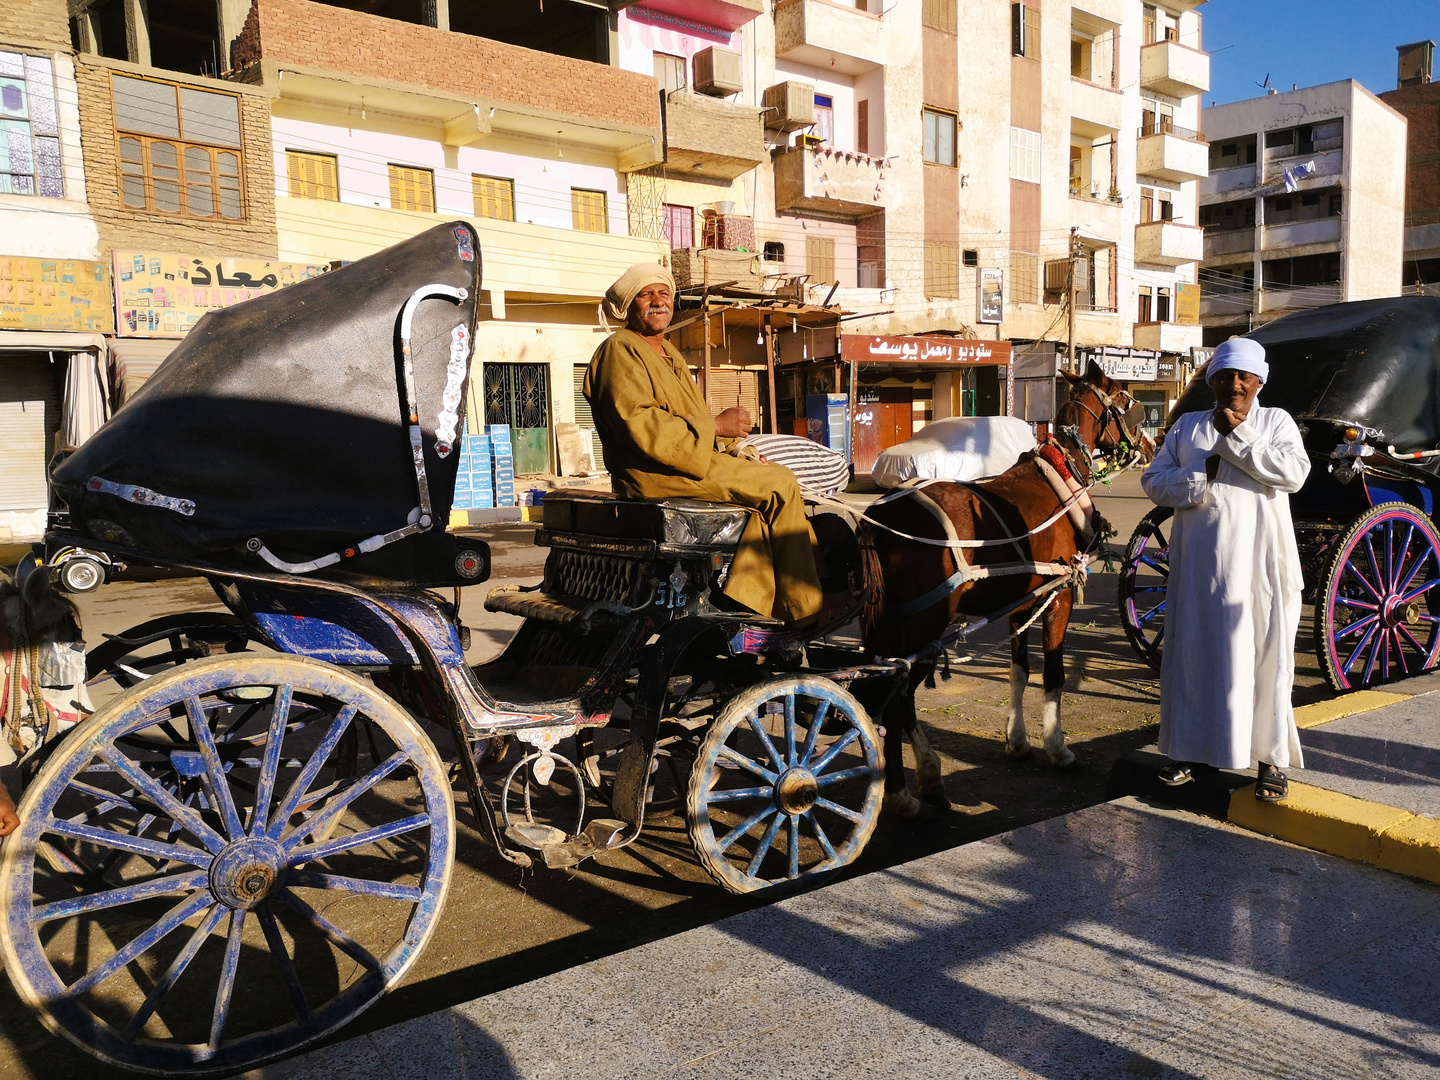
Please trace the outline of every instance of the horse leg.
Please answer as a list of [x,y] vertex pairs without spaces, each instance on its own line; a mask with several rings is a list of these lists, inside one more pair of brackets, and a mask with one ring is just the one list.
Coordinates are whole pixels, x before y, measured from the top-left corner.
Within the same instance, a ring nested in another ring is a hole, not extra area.
[[[1010,689],[1011,696],[1009,713],[1007,718],[1005,752],[1009,756],[1020,759],[1031,753],[1026,731],[1023,700],[1030,673],[1028,655],[1029,629],[1013,635],[1011,642]],[[1020,618],[1011,616],[1012,631],[1019,623]]]
[[917,783],[920,801],[938,809],[949,809],[951,805],[944,789],[940,759],[930,743],[916,712],[914,694],[917,687],[935,669],[932,662],[911,673],[909,692],[901,703],[902,723],[915,755]]
[[913,686],[904,690],[900,696],[909,700],[909,709],[905,709],[905,701],[892,701],[881,716],[874,718],[884,726],[885,788],[883,809],[897,814],[904,820],[911,820],[919,814],[922,805],[909,791],[903,759],[902,735],[903,717],[908,713],[913,716]]
[[1063,590],[1059,599],[1045,614],[1043,621],[1044,670],[1043,677],[1045,700],[1043,715],[1043,744],[1052,763],[1061,769],[1075,765],[1075,755],[1065,744],[1061,715],[1061,703],[1064,681],[1064,641],[1072,606],[1072,594],[1067,590]]

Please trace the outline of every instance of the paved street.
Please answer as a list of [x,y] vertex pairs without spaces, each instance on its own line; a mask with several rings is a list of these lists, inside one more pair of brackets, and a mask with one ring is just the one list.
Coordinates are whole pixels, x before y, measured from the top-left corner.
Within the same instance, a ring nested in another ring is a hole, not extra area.
[[1044,822],[769,906],[258,1071],[263,1080],[539,1078],[583,1075],[600,1080],[635,1077],[876,1080],[883,1078],[1286,1078],[1431,1078],[1440,1068],[1440,978],[1428,959],[1440,945],[1440,889],[1128,799]]

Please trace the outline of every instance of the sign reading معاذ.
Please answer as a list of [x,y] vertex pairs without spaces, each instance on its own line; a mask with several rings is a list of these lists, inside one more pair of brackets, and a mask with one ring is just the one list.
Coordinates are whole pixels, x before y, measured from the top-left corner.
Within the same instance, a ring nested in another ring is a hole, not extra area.
[[1008,366],[1011,361],[1011,342],[923,336],[875,336],[841,335],[841,359],[845,362],[910,364],[921,366]]
[[103,263],[76,260],[48,259],[0,255],[0,330],[112,332],[113,328],[110,306],[109,268]]
[[232,306],[329,271],[327,264],[306,264],[269,260],[123,251],[114,252],[114,284],[116,331],[119,336],[173,338],[184,337],[206,312]]

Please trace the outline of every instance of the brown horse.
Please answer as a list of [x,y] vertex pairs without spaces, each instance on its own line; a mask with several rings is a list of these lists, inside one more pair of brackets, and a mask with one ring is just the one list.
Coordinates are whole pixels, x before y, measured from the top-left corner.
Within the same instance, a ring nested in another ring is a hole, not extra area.
[[[1059,513],[1065,504],[1032,451],[998,478],[978,483],[933,482],[910,498],[899,498],[872,509],[860,530],[865,584],[873,590],[861,620],[865,649],[875,655],[911,656],[937,640],[958,615],[983,616],[999,612],[1047,582],[1047,577],[1025,573],[961,581],[959,559],[975,567],[995,567],[1004,563],[1070,564],[1090,541],[1065,513],[1033,535],[1026,535]],[[1063,456],[1049,450],[1050,457],[1065,463],[1081,486],[1091,485],[1091,450],[1120,452],[1136,446],[1124,414],[1135,410],[1132,397],[1092,362],[1084,377],[1067,375],[1072,395],[1057,411],[1054,426]],[[940,773],[940,763],[915,715],[914,691],[934,671],[933,659],[914,665],[908,683],[875,720],[885,725],[886,807],[911,818],[921,807],[907,788],[901,752],[902,731],[913,745],[920,798],[937,807],[948,807]],[[1060,588],[1042,615],[1045,699],[1042,741],[1053,765],[1072,766],[1075,757],[1065,744],[1059,707],[1064,679],[1063,646],[1072,604],[1072,590]],[[1029,677],[1028,629],[1013,636],[1010,673],[1011,702],[1006,735],[1006,753],[1018,758],[1030,752],[1023,713],[1023,693]],[[934,546],[890,532],[957,541],[1017,538],[1014,544],[969,548]],[[1008,620],[1014,633],[1035,610],[1035,602],[1013,612]],[[1090,530],[1108,529],[1096,512]]]

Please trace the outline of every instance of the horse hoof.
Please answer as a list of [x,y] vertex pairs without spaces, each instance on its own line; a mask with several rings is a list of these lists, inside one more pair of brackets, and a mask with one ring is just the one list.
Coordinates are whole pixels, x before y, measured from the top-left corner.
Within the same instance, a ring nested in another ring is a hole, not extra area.
[[1031,752],[1031,748],[1028,742],[1017,745],[1006,741],[1004,748],[1004,752],[1007,757],[1016,760],[1020,760],[1026,758]]
[[883,807],[886,811],[898,814],[903,821],[910,821],[917,817],[921,810],[921,803],[907,789],[885,795]]
[[1050,752],[1050,760],[1055,769],[1064,770],[1075,768],[1078,764],[1074,753],[1067,747],[1062,747],[1058,753]]
[[929,787],[922,787],[920,791],[920,801],[933,808],[940,810],[950,810],[952,805],[946,794],[942,785],[936,784]]

